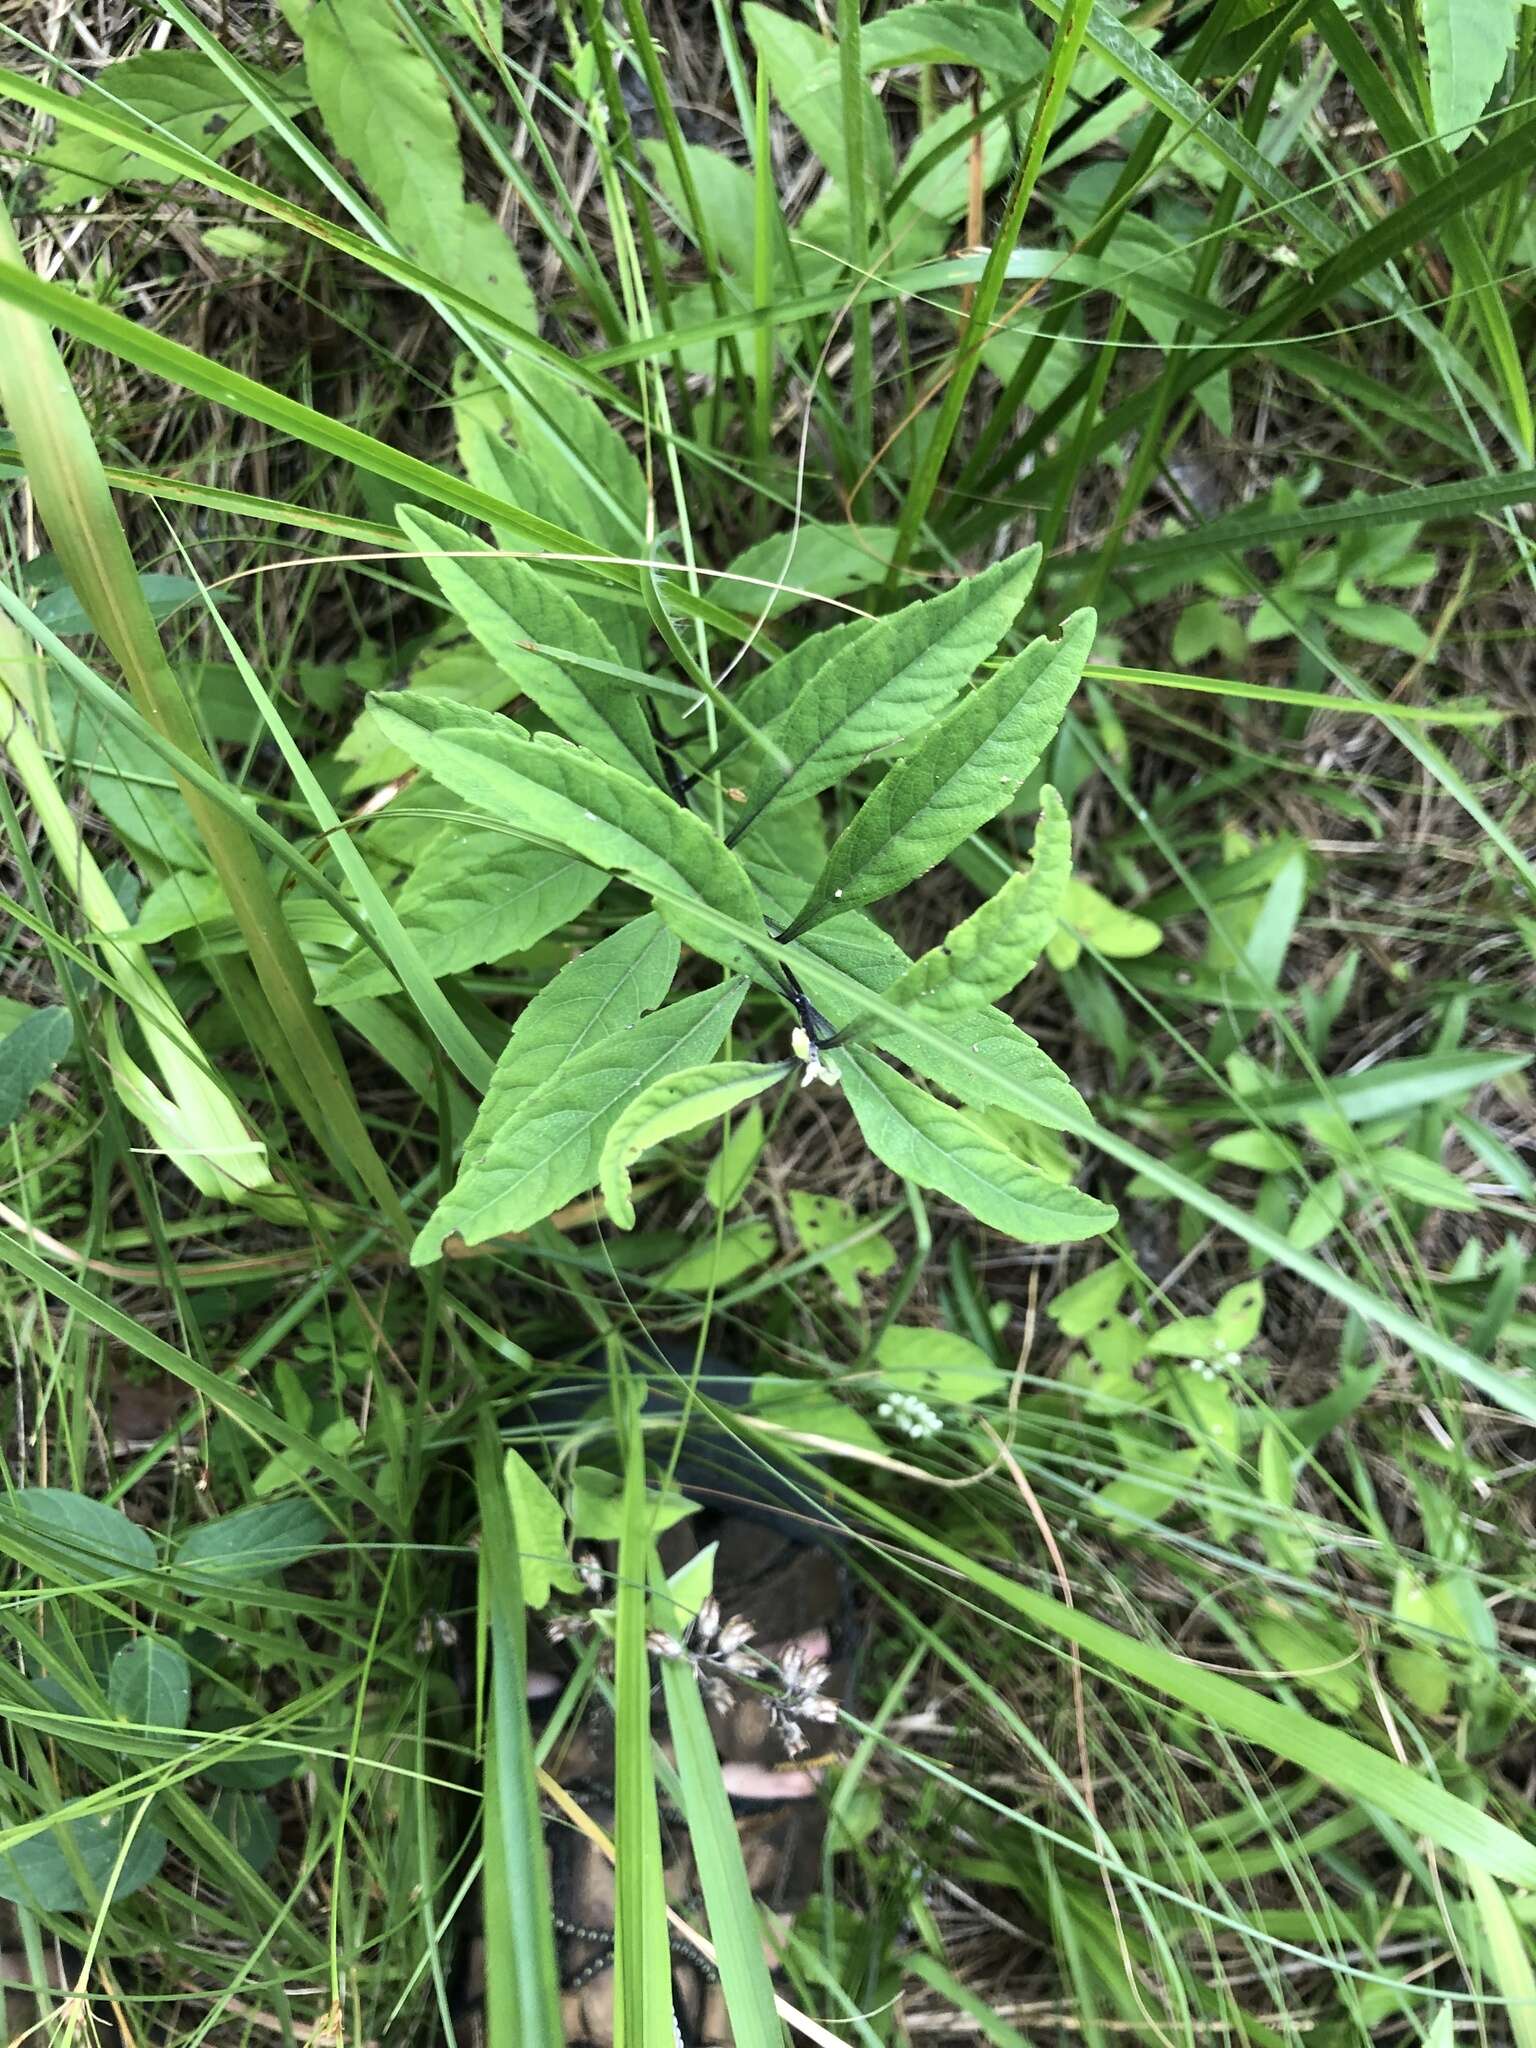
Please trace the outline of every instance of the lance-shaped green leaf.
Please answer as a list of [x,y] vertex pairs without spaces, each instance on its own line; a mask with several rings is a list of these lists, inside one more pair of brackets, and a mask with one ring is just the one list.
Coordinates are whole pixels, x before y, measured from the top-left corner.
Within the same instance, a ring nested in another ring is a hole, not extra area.
[[924,731],[1001,642],[1032,587],[1041,554],[1035,545],[939,595],[872,623],[857,635],[839,639],[829,661],[808,664],[798,694],[768,734],[790,771],[771,770],[758,781],[733,835],[738,838],[768,811],[826,788],[856,766]]
[[328,0],[291,10],[290,20],[303,36],[307,79],[333,142],[374,193],[403,254],[430,268],[439,278],[504,311],[519,325],[535,330],[539,316],[510,237],[491,213],[465,198],[456,116],[443,71],[417,46],[393,11],[366,0]]
[[610,1034],[628,1030],[664,1000],[676,971],[680,950],[677,940],[657,916],[647,915],[634,920],[569,961],[524,1008],[500,1057],[460,1163],[461,1181],[482,1155],[492,1134],[506,1127],[528,1102],[559,1080],[568,1065]]
[[[510,459],[494,471],[511,504],[548,515],[552,523],[589,536],[619,555],[633,555],[645,541],[649,496],[644,470],[625,440],[594,401],[558,365],[524,356],[506,362],[504,378],[492,385],[480,363],[466,353],[454,370],[454,409],[461,459],[470,474],[473,455],[465,430],[477,429],[484,461],[498,448]],[[523,495],[530,485],[540,502],[535,508]]]
[[529,1228],[597,1181],[603,1146],[615,1120],[635,1096],[668,1073],[707,1061],[719,1047],[747,986],[741,977],[655,1012],[628,1029],[611,1033],[563,1065],[557,1080],[527,1095],[508,1121],[498,1121],[494,1082],[476,1125],[474,1157],[468,1157],[453,1189],[432,1215],[412,1249],[413,1263],[424,1264],[438,1255],[446,1238],[457,1231],[470,1246],[505,1233]]
[[716,1120],[786,1076],[790,1063],[717,1062],[668,1075],[647,1087],[627,1105],[610,1128],[600,1157],[599,1178],[611,1220],[622,1229],[632,1228],[635,1220],[629,1169],[640,1156],[654,1146]]
[[409,756],[454,792],[534,838],[564,848],[601,869],[626,875],[659,897],[658,908],[689,943],[730,965],[747,965],[746,949],[687,916],[689,903],[700,903],[755,931],[762,925],[761,911],[743,866],[703,820],[655,788],[569,744],[547,738],[532,740],[509,720],[434,698],[404,693],[370,698],[381,727]]
[[1093,643],[1096,615],[1086,608],[1067,620],[1059,642],[1038,639],[956,707],[907,759],[889,770],[833,846],[827,864],[788,935],[796,935],[827,916],[835,907],[852,908],[870,903],[906,885],[933,866],[1012,799],[1059,725]]
[[[871,1016],[867,1021],[803,963],[796,967],[808,996],[835,1026],[856,1028],[863,1037],[969,1106],[1019,1108],[1019,1090],[1029,1091],[1034,1119],[1048,1128],[1080,1128],[1089,1114],[1086,1104],[1059,1068],[1028,1033],[991,1005],[952,1018],[923,1016],[924,1036]],[[876,993],[885,994],[912,964],[899,944],[868,916],[856,911],[833,916],[801,937],[800,949]],[[753,871],[760,893],[779,925],[788,924],[790,907],[804,894],[803,885],[790,875],[754,861]]]
[[[585,910],[608,882],[606,874],[568,853],[529,844],[476,823],[455,822],[434,838],[401,890],[395,907],[426,971],[435,978],[462,972],[532,945]],[[316,990],[321,1003],[351,1002],[392,992],[398,983],[388,964],[367,947],[344,960]]]
[[983,1223],[1025,1243],[1062,1243],[1096,1236],[1111,1227],[1117,1217],[1114,1209],[1069,1186],[1049,1180],[965,1114],[923,1091],[869,1053],[851,1048],[840,1056],[844,1089],[869,1149],[896,1173],[956,1200]]
[[[844,101],[840,92],[837,47],[808,24],[751,0],[742,12],[758,58],[788,119],[796,126],[837,187],[847,189],[850,157]],[[874,94],[861,84],[856,100],[863,144],[863,158],[872,187],[881,194],[889,190],[894,175],[891,145],[883,109]]]
[[447,601],[488,655],[566,736],[645,782],[660,782],[662,773],[641,697],[633,685],[619,676],[620,657],[605,633],[572,597],[531,563],[491,549],[470,534],[431,513],[402,507],[396,516],[403,533],[422,550],[422,560]]
[[[779,775],[787,775],[793,764],[780,748],[772,730],[802,692],[807,680],[879,622],[856,616],[805,638],[730,694],[735,713],[715,750],[705,763],[706,770],[721,769],[726,781],[772,766]],[[730,604],[733,610],[748,609],[739,596]]]
[[990,1004],[1012,990],[1030,972],[1058,926],[1071,871],[1071,825],[1057,792],[1048,785],[1042,791],[1042,807],[1035,834],[1030,868],[1011,875],[999,890],[935,947],[914,962],[885,993],[893,1003],[920,1010],[926,1020],[959,1015]]

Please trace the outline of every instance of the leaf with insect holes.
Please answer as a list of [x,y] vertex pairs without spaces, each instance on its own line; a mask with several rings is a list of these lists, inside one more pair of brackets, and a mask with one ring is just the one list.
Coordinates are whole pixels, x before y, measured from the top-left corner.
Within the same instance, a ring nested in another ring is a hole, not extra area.
[[1033,585],[1041,556],[1035,545],[940,594],[873,623],[838,642],[825,663],[807,662],[798,694],[768,734],[789,768],[769,770],[754,784],[746,811],[732,829],[736,839],[772,810],[826,788],[869,759],[924,731],[1002,641]]
[[790,1063],[717,1062],[667,1075],[647,1087],[627,1105],[610,1128],[600,1156],[599,1178],[611,1220],[622,1229],[631,1229],[635,1221],[629,1169],[644,1152],[672,1137],[682,1135],[720,1118],[789,1074]]
[[[742,11],[754,48],[786,117],[793,123],[835,183],[846,191],[848,184],[847,141],[837,48],[813,28],[754,0],[749,0]],[[874,193],[889,191],[894,171],[890,140],[883,111],[874,94],[860,83],[858,94],[865,175]]]
[[415,43],[394,13],[370,0],[316,0],[292,11],[303,39],[307,81],[332,140],[376,197],[402,253],[446,282],[499,309],[519,326],[536,329],[538,313],[511,238],[484,208],[465,199],[457,120],[444,74]]
[[458,527],[430,513],[402,508],[396,517],[404,534],[422,550],[424,564],[450,605],[488,655],[565,735],[643,782],[660,782],[661,768],[640,692],[613,672],[621,665],[612,643],[579,603],[533,564],[492,550]]
[[627,1030],[664,1000],[676,971],[680,950],[676,938],[653,914],[637,918],[570,960],[522,1011],[501,1054],[461,1161],[460,1178],[478,1161],[489,1134],[506,1126],[531,1099],[559,1082],[570,1064],[607,1036]]
[[956,706],[914,751],[885,775],[834,844],[825,868],[790,930],[797,934],[828,916],[839,905],[854,909],[898,890],[932,867],[1012,799],[1060,724],[1093,642],[1097,620],[1090,609],[1068,618],[1059,641],[1039,639]]
[[1424,0],[1422,17],[1433,124],[1441,142],[1452,150],[1460,148],[1487,108],[1518,39],[1521,0]]
[[895,1172],[952,1198],[984,1223],[1022,1242],[1052,1244],[1092,1237],[1114,1226],[1116,1211],[1074,1188],[1047,1179],[963,1113],[931,1096],[872,1055],[849,1048],[841,1056],[844,1091],[869,1149]]
[[35,1009],[26,1014],[0,1041],[0,1131],[15,1122],[70,1048],[74,1029],[68,1010],[58,1005]]
[[476,1124],[458,1181],[434,1212],[412,1248],[412,1261],[420,1266],[438,1255],[446,1238],[457,1232],[468,1245],[530,1227],[597,1181],[603,1146],[615,1121],[633,1099],[661,1077],[709,1059],[720,1046],[747,985],[739,978],[657,1011],[627,1029],[611,1033],[563,1065],[558,1081],[539,1089],[502,1122],[494,1079]]
[[[186,49],[148,52],[114,62],[80,87],[82,107],[146,123],[215,161],[269,125],[267,117],[210,57]],[[163,184],[177,176],[122,144],[87,133],[62,119],[57,133],[34,160],[46,173],[36,198],[37,211],[50,212],[74,206],[82,199],[97,197],[126,182]],[[278,76],[257,73],[265,92],[289,115],[300,112],[311,103],[297,68]]]
[[788,1196],[789,1216],[803,1250],[823,1266],[846,1305],[857,1310],[863,1301],[861,1275],[877,1279],[896,1265],[896,1251],[884,1234],[873,1229],[868,1217],[861,1217],[851,1205],[835,1197],[810,1189],[793,1189]]
[[997,1365],[977,1344],[959,1334],[938,1328],[893,1325],[879,1338],[874,1353],[883,1385],[928,1399],[961,1404],[976,1403],[1007,1388],[1012,1376]]
[[1032,969],[1058,924],[1070,874],[1072,848],[1069,819],[1056,791],[1045,785],[1030,867],[1009,877],[1001,889],[927,954],[916,960],[885,993],[891,1002],[920,1011],[925,1018],[956,1016],[990,1004],[1012,990]]
[[531,739],[507,719],[407,693],[370,700],[381,727],[421,766],[456,794],[531,836],[569,850],[596,867],[625,875],[658,897],[657,909],[688,943],[731,966],[750,966],[753,956],[747,946],[690,913],[693,906],[726,914],[751,932],[762,928],[762,914],[742,864],[702,820],[657,789],[564,741]]
[[[395,907],[427,973],[436,978],[458,973],[522,950],[579,916],[607,885],[607,875],[569,853],[526,843],[471,821],[450,823],[431,842],[399,893]],[[317,986],[317,999],[324,1004],[348,1003],[393,992],[399,984],[388,963],[371,948],[362,948],[344,961]]]

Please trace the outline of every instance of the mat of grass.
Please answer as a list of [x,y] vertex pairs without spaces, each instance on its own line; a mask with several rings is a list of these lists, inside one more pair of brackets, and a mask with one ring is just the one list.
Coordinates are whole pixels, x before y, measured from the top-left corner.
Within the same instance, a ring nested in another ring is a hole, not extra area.
[[[581,1714],[616,1713],[617,2012],[629,2048],[671,2038],[657,1797],[681,1804],[705,1890],[681,1915],[715,1949],[738,2042],[1532,2043],[1531,1164],[1531,187],[1536,16],[1505,1],[833,6],[292,0],[280,10],[88,3],[0,24],[0,135],[13,171],[0,241],[4,990],[0,1021],[0,1302],[9,1346],[0,1871],[9,2035],[175,2043],[561,2039],[545,1831],[585,1818],[549,1775]],[[654,1549],[708,1412],[845,1544],[858,1585],[859,1675],[829,1751],[823,1888],[794,1926],[759,1925],[686,1657],[659,1674],[647,1640],[710,1590],[661,1584]],[[589,1653],[537,1738],[525,1705],[526,1641],[578,1616]],[[575,1566],[595,1545],[615,1575],[610,1601]]]

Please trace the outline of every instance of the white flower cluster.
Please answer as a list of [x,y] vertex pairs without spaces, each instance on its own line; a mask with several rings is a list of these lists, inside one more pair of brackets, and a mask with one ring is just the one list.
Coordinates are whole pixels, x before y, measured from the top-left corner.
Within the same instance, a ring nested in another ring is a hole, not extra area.
[[944,1424],[937,1412],[916,1396],[906,1393],[896,1393],[880,1402],[877,1412],[880,1417],[891,1421],[893,1425],[914,1440],[921,1440],[939,1434]]
[[1224,1373],[1236,1369],[1242,1362],[1242,1352],[1228,1349],[1209,1360],[1199,1358],[1188,1361],[1189,1370],[1211,1382],[1221,1378]]

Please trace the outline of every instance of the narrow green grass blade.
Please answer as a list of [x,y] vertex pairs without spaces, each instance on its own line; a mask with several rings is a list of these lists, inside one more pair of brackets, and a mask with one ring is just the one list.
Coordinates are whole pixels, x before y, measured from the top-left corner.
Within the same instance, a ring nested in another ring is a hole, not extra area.
[[657,1806],[651,1751],[651,1679],[647,1624],[651,1545],[643,1443],[638,1410],[632,1408],[626,1429],[622,1535],[620,1540],[615,1627],[616,1742],[615,1785],[616,1906],[615,1915],[616,2048],[658,2048],[672,2039],[674,2031],[670,1952]]
[[134,1318],[49,1265],[14,1233],[0,1230],[0,1261],[134,1354],[194,1390],[217,1412],[225,1413],[270,1456],[269,1446],[294,1452],[362,1510],[404,1539],[407,1532],[398,1526],[396,1515],[345,1460],[324,1449],[309,1433],[239,1387],[232,1377],[221,1376],[165,1341]]
[[1201,560],[1215,561],[1223,553],[1270,546],[1278,541],[1328,536],[1362,527],[1441,519],[1456,521],[1473,514],[1536,503],[1536,469],[1526,469],[1357,496],[1283,512],[1263,508],[1237,513],[1126,548],[1119,559],[1125,569],[1188,559],[1192,567]]
[[503,1474],[500,1446],[489,1418],[482,1416],[475,1443],[475,1477],[482,1517],[481,1567],[486,1576],[491,1646],[490,1713],[486,1747],[485,1878],[485,1937],[489,2048],[559,2048],[563,2040],[547,1855],[536,1779],[527,1702],[526,1623],[519,1558],[519,1536]]
[[703,1890],[710,1931],[736,2048],[782,2048],[783,2031],[775,2010],[773,1987],[765,1955],[760,1911],[752,1895],[743,1859],[741,1842],[695,1673],[684,1663],[665,1659],[660,1672],[684,1800],[684,1813]]
[[857,1513],[905,1547],[932,1559],[958,1580],[995,1599],[1031,1623],[1203,1715],[1231,1735],[1258,1744],[1324,1780],[1346,1796],[1388,1816],[1493,1877],[1528,1887],[1536,1882],[1536,1844],[1428,1778],[1341,1729],[1175,1654],[1161,1645],[1138,1640],[1050,1596],[1028,1589],[863,1495],[833,1475],[826,1482]]

